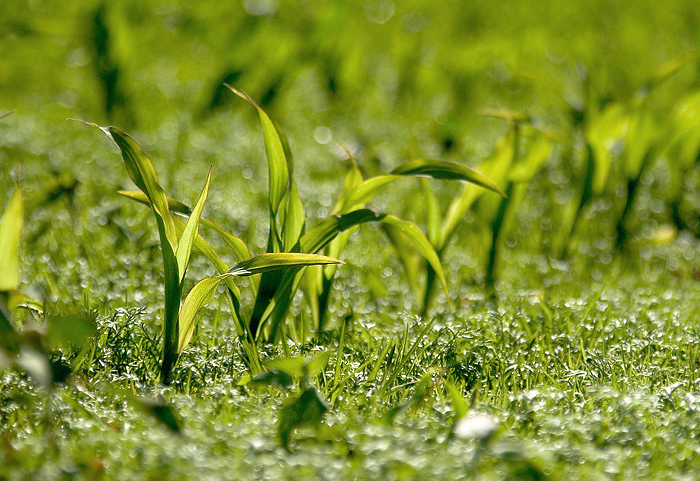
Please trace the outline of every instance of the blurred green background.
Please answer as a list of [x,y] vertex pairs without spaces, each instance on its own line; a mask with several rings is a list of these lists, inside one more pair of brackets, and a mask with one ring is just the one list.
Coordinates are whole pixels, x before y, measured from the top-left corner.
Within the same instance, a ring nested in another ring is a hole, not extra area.
[[[570,109],[582,106],[582,77],[586,76],[600,97],[619,98],[635,94],[664,65],[692,53],[700,41],[700,4],[685,0],[620,2],[607,0],[581,2],[456,0],[301,1],[269,0],[215,1],[112,1],[77,0],[72,2],[5,0],[0,5],[0,111],[16,110],[18,116],[40,115],[44,122],[61,122],[66,116],[150,131],[165,121],[184,116],[201,123],[213,112],[231,104],[244,109],[222,86],[223,81],[235,85],[263,103],[286,126],[303,120],[323,124],[343,123],[359,129],[371,119],[399,117],[406,128],[440,141],[448,150],[478,132],[477,109],[503,107],[514,110],[525,109],[546,123],[562,128],[571,120]],[[696,68],[687,76],[697,77]]]

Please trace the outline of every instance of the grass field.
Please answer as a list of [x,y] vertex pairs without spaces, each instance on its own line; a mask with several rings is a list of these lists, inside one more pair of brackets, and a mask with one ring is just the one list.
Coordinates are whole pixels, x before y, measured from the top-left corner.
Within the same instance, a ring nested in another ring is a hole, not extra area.
[[[292,2],[280,1],[204,2],[27,2],[11,0],[0,5],[0,416],[0,479],[655,479],[696,479],[700,470],[700,344],[700,234],[697,160],[700,154],[699,7],[688,1],[585,4],[458,2]],[[118,127],[103,132],[66,118]]]

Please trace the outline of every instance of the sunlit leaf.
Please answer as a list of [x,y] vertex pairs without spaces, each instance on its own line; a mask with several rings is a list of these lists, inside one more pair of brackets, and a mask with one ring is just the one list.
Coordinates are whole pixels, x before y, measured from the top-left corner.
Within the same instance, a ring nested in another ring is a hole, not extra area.
[[8,291],[18,288],[20,282],[19,269],[19,247],[23,222],[23,201],[20,189],[18,187],[14,193],[6,210],[0,220],[0,291]]
[[456,180],[467,182],[480,186],[497,193],[505,197],[503,191],[490,179],[481,173],[458,163],[431,159],[418,159],[403,164],[394,169],[391,173],[392,175],[415,176],[429,177],[437,179]]
[[585,134],[586,140],[592,149],[595,168],[592,181],[592,191],[594,195],[601,195],[606,185],[612,162],[620,149],[620,144],[628,127],[628,119],[625,105],[617,103],[609,106],[601,113],[597,115],[590,121]]
[[342,261],[324,256],[312,254],[281,252],[283,253],[271,253],[259,254],[244,261],[238,263],[229,269],[228,273],[235,276],[246,276],[288,268],[312,265],[333,264],[342,264]]
[[215,293],[218,286],[228,278],[233,276],[230,274],[223,274],[218,276],[204,279],[198,283],[191,289],[182,305],[179,314],[179,333],[177,353],[181,354],[190,341],[194,332],[195,325],[195,320],[198,313],[211,299]]
[[289,176],[288,161],[281,135],[268,115],[262,107],[261,107],[245,93],[230,86],[226,85],[231,91],[248,102],[255,107],[259,115],[262,127],[266,152],[268,160],[269,176],[269,202],[272,213],[276,216],[280,205],[288,187]]
[[450,301],[447,284],[439,257],[433,247],[420,229],[414,224],[410,222],[402,220],[390,215],[386,215],[381,222],[397,228],[408,238],[416,249],[426,260],[434,270],[438,279],[443,287],[448,304]]
[[282,238],[285,251],[291,251],[299,239],[303,231],[305,224],[305,215],[297,189],[296,184],[292,178],[290,183],[290,187],[286,197],[286,210]]
[[328,217],[306,233],[300,240],[300,245],[302,252],[309,253],[315,253],[327,245],[340,233],[352,227],[363,223],[381,220],[385,214],[379,214],[369,209],[359,209],[342,215],[336,214]]
[[182,283],[188,264],[192,249],[199,234],[199,223],[201,214],[208,195],[211,178],[211,167],[210,169],[204,187],[196,204],[189,218],[185,228],[179,240],[176,254],[178,265],[179,279]]

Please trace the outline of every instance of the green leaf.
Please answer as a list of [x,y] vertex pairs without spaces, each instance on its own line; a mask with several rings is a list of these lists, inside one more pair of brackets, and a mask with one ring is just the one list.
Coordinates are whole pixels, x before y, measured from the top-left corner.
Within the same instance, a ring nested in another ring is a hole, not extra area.
[[468,412],[468,405],[466,401],[459,390],[455,385],[450,382],[446,382],[445,385],[450,401],[451,406],[454,414],[454,420],[455,422],[464,417]]
[[411,242],[417,250],[426,260],[431,266],[435,272],[438,279],[443,287],[448,303],[450,303],[449,294],[445,277],[440,259],[435,250],[421,230],[415,224],[400,219],[390,215],[386,215],[381,222],[399,229]]
[[542,168],[549,158],[552,145],[550,139],[544,134],[537,132],[528,144],[525,153],[512,167],[509,172],[508,178],[511,182],[520,183],[529,183]]
[[178,244],[177,235],[173,219],[170,213],[167,197],[163,189],[158,182],[155,170],[147,155],[134,139],[116,127],[102,127],[87,122],[79,121],[88,125],[98,128],[114,141],[120,151],[129,175],[134,183],[146,194],[156,218],[159,234],[163,258],[164,272],[165,312],[163,324],[163,359],[161,369],[161,381],[165,384],[170,383],[170,374],[177,357],[177,336],[178,323],[177,318],[180,302],[181,290],[178,260],[176,255]]
[[167,197],[163,189],[158,182],[157,175],[150,160],[147,155],[136,141],[123,131],[115,127],[101,127],[97,127],[111,138],[119,148],[131,179],[147,196],[158,218],[159,223],[162,222],[167,241],[171,244],[174,253],[177,248],[177,237],[168,205]]
[[291,251],[298,241],[303,231],[305,224],[305,213],[298,194],[296,184],[293,179],[290,182],[290,187],[286,197],[286,211],[282,236],[284,248],[285,251]]
[[[167,199],[169,210],[173,213],[181,214],[186,216],[190,216],[192,212],[192,209],[184,203],[169,197]],[[145,193],[137,191],[118,191],[118,194],[130,199],[146,205],[151,205]]]
[[233,276],[230,274],[223,274],[218,276],[204,279],[198,283],[191,289],[182,305],[179,314],[179,334],[177,352],[179,356],[191,340],[194,332],[196,315],[211,299],[215,293],[218,286],[228,278]]
[[589,124],[585,133],[586,140],[593,152],[593,157],[595,168],[592,183],[592,191],[594,195],[600,195],[605,188],[617,145],[623,138],[627,129],[628,119],[626,108],[622,103],[614,103],[609,106],[601,113],[595,116]]
[[429,183],[426,179],[422,179],[421,184],[421,189],[423,197],[425,200],[426,218],[427,232],[428,238],[433,246],[439,245],[440,228],[441,214],[436,195],[430,187]]
[[334,214],[325,219],[300,238],[300,248],[302,252],[309,253],[315,253],[326,246],[330,242],[340,233],[355,226],[363,223],[380,221],[384,216],[384,214],[379,214],[372,210],[368,209],[360,209],[344,214]]
[[[228,232],[217,224],[204,218],[200,218],[200,224],[212,229],[225,241],[234,252],[238,259],[248,259],[251,255],[249,249],[243,240],[236,236]],[[168,203],[170,211],[176,213],[186,216],[190,216],[192,212],[191,208],[185,204],[172,198],[168,198]],[[124,191],[119,191],[118,194],[146,205],[150,205],[146,195],[140,192]],[[178,229],[178,235],[182,237],[182,231]]]
[[300,356],[292,356],[288,357],[279,357],[265,363],[265,368],[271,370],[277,370],[285,374],[294,379],[301,378],[305,372],[305,359]]
[[501,189],[490,179],[484,175],[459,163],[445,161],[432,159],[418,159],[403,164],[394,169],[391,173],[393,175],[416,176],[429,177],[437,179],[456,180],[467,182],[480,186],[497,193],[504,197],[506,196]]
[[204,187],[181,236],[178,245],[176,255],[178,264],[179,280],[181,284],[188,266],[191,253],[193,247],[199,234],[199,223],[201,214],[208,195],[210,185],[212,168],[210,168]]
[[325,369],[330,359],[330,351],[323,351],[308,358],[305,362],[305,373],[309,376],[314,376]]
[[397,175],[380,175],[382,176],[373,177],[363,182],[357,186],[348,194],[344,198],[339,213],[345,214],[352,210],[362,206],[368,202],[385,186],[401,177]]
[[318,427],[321,423],[324,415],[328,409],[325,399],[321,395],[314,387],[309,387],[296,398],[292,400],[285,405],[280,413],[278,427],[278,433],[283,446],[288,446],[293,430],[298,427],[307,426]]
[[[434,246],[438,251],[442,250],[449,240],[455,231],[459,223],[475,202],[485,191],[472,184],[468,184],[464,186],[461,194],[451,204],[443,220],[439,238],[439,242]],[[497,185],[504,184],[510,167],[513,161],[513,134],[503,137],[494,150],[491,155],[478,167],[478,171],[494,181]]]
[[311,265],[336,264],[343,264],[343,262],[329,257],[314,254],[296,253],[280,252],[282,253],[271,253],[259,254],[252,257],[233,266],[227,273],[236,276],[246,276],[295,267],[301,267]]
[[17,289],[20,283],[19,260],[19,247],[23,222],[23,201],[21,192],[18,187],[13,194],[9,204],[0,221],[0,291],[7,291]]
[[289,181],[290,171],[284,144],[280,133],[266,112],[253,100],[245,93],[230,86],[226,85],[231,91],[248,102],[255,107],[258,112],[263,132],[265,147],[268,161],[269,175],[269,202],[271,211],[275,216],[279,209],[280,204],[287,190]]
[[95,321],[86,317],[72,316],[59,316],[48,319],[48,339],[52,348],[57,348],[71,345],[79,347],[86,343],[96,332],[96,326]]

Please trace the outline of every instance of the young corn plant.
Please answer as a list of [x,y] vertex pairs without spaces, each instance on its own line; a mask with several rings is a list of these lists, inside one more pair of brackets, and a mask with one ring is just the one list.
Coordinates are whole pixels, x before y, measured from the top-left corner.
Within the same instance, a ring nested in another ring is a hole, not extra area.
[[[323,252],[328,257],[339,257],[353,229],[363,223],[378,222],[411,245],[427,262],[447,294],[447,284],[439,257],[428,239],[416,225],[389,214],[380,213],[364,207],[377,193],[394,181],[408,177],[429,177],[437,179],[454,179],[472,183],[499,192],[498,187],[487,177],[460,164],[430,159],[420,159],[403,164],[390,173],[364,180],[355,163],[345,182],[345,193],[338,201],[332,214],[307,232],[304,212],[293,177],[293,159],[284,133],[270,118],[262,108],[244,93],[230,87],[232,91],[255,107],[259,115],[262,126],[269,168],[269,201],[270,223],[268,251],[288,250],[310,254]],[[263,335],[267,341],[278,339],[283,322],[294,294],[301,287],[302,279],[295,270],[263,274],[249,326],[254,335],[259,333],[261,324],[268,323],[268,332]],[[317,268],[304,276],[305,291],[310,301],[316,330],[322,330],[336,266],[329,265]]]
[[[365,179],[351,155],[351,168],[345,180],[344,193],[337,202],[334,211],[341,215],[354,209],[363,208],[381,190],[394,181],[408,177],[418,177],[426,188],[426,178],[460,181],[472,185],[479,194],[486,189],[504,195],[495,182],[480,172],[457,163],[433,159],[417,159],[402,164],[387,174]],[[437,205],[433,192],[426,192],[430,212],[435,216],[429,219],[428,237],[424,236],[418,227],[413,224],[393,218],[390,222],[383,222],[382,228],[394,246],[412,289],[420,296],[420,271],[421,259],[417,256],[421,254],[428,270],[427,281],[432,284],[437,279],[443,287],[449,304],[445,278],[442,269],[441,252],[435,238],[431,238],[435,220],[440,215],[436,213]],[[321,269],[316,269],[315,279],[306,286],[307,291],[316,292],[318,323],[322,327],[335,271],[334,266],[328,266]],[[347,231],[337,238],[326,249],[324,254],[333,256],[343,249],[351,232]],[[427,302],[424,295],[420,316],[425,317],[427,310]]]
[[[459,164],[454,169],[463,172],[479,172],[479,177],[489,182],[479,182],[467,176],[453,175],[432,176],[441,179],[465,181],[461,194],[454,199],[443,214],[435,194],[427,182],[422,182],[421,191],[426,206],[425,213],[428,238],[440,262],[461,221],[469,210],[478,206],[480,222],[491,227],[492,233],[484,282],[492,292],[495,281],[495,268],[497,264],[498,248],[504,227],[510,222],[524,194],[528,184],[546,162],[551,149],[551,140],[542,132],[529,125],[528,116],[499,111],[483,114],[508,120],[512,129],[497,145],[490,156],[473,171]],[[421,316],[426,316],[434,295],[435,280],[439,278],[430,262],[426,267],[426,281],[423,288],[414,280],[412,287],[421,297]],[[397,251],[405,272],[419,272],[420,261],[405,248],[404,242],[394,234],[390,228],[386,230]],[[413,161],[398,167],[392,173],[402,173],[412,169]],[[482,196],[486,191],[483,187],[501,196]],[[408,277],[415,280],[420,277],[414,273]]]
[[[333,263],[340,261],[319,256],[292,254],[265,254],[249,257],[249,250],[242,241],[215,226],[220,234],[238,254],[248,255],[244,260],[229,268],[199,234],[200,217],[208,194],[211,177],[211,168],[207,177],[204,188],[192,210],[186,209],[184,204],[168,198],[159,183],[152,163],[141,147],[127,134],[115,127],[101,127],[94,124],[88,124],[101,130],[113,141],[120,151],[129,175],[141,192],[127,195],[149,205],[155,215],[159,233],[164,266],[165,294],[163,326],[163,348],[160,378],[163,384],[170,384],[173,368],[178,358],[193,337],[195,314],[210,300],[220,283],[225,283],[228,291],[230,304],[238,332],[242,339],[251,372],[258,373],[262,369],[256,347],[247,325],[240,322],[240,292],[234,281],[235,277],[246,276],[306,265]],[[203,254],[214,266],[219,273],[216,277],[204,279],[194,286],[181,306],[183,282],[193,248]],[[188,219],[186,223],[171,215],[171,209],[188,211]]]
[[[310,300],[317,330],[322,329],[327,302],[337,261],[333,260],[340,255],[353,228],[368,222],[378,222],[403,236],[424,257],[446,292],[447,285],[439,257],[421,230],[415,224],[364,207],[381,189],[397,179],[413,176],[464,180],[498,191],[497,185],[481,174],[456,163],[423,159],[405,163],[390,174],[363,180],[357,169],[346,181],[346,193],[339,201],[333,214],[307,230],[306,218],[293,176],[293,159],[285,134],[259,105],[243,92],[228,87],[256,109],[261,122],[268,167],[269,190],[268,195],[269,227],[267,253],[255,258],[288,262],[284,270],[271,264],[263,269],[253,264],[247,265],[242,263],[228,271],[220,269],[219,276],[204,280],[193,288],[183,304],[181,316],[180,349],[189,341],[197,312],[211,297],[220,283],[229,281],[233,275],[262,274],[259,283],[253,285],[257,290],[252,312],[243,319],[237,305],[233,306],[240,329],[244,333],[252,351],[256,342],[272,342],[282,339],[287,333],[285,322],[293,297],[302,285],[302,268],[312,265],[324,265],[321,277],[306,276],[306,291]],[[244,243],[213,223],[203,220],[201,224],[211,226],[242,259],[248,255]],[[169,210],[187,216],[192,216],[194,211],[180,202],[169,200]],[[121,194],[146,203],[148,198],[141,193],[125,192]],[[208,256],[218,263],[216,254],[211,251]],[[304,337],[304,333],[290,332],[295,337]]]
[[682,189],[675,188],[683,183],[683,179],[697,157],[698,143],[696,132],[698,101],[693,92],[681,98],[672,112],[670,122],[661,125],[653,109],[653,103],[656,95],[677,72],[700,58],[698,54],[694,54],[666,65],[655,75],[650,77],[645,87],[632,99],[609,102],[603,106],[590,87],[588,78],[584,77],[584,96],[583,129],[586,145],[586,175],[580,195],[566,234],[565,250],[571,249],[573,235],[583,210],[595,199],[603,195],[613,182],[622,182],[625,188],[624,205],[616,221],[616,248],[624,251],[629,238],[629,216],[637,196],[641,178],[659,157],[666,156],[671,162],[669,170],[673,178],[672,187],[676,190],[671,199],[671,213],[674,223],[682,225],[677,208]]

